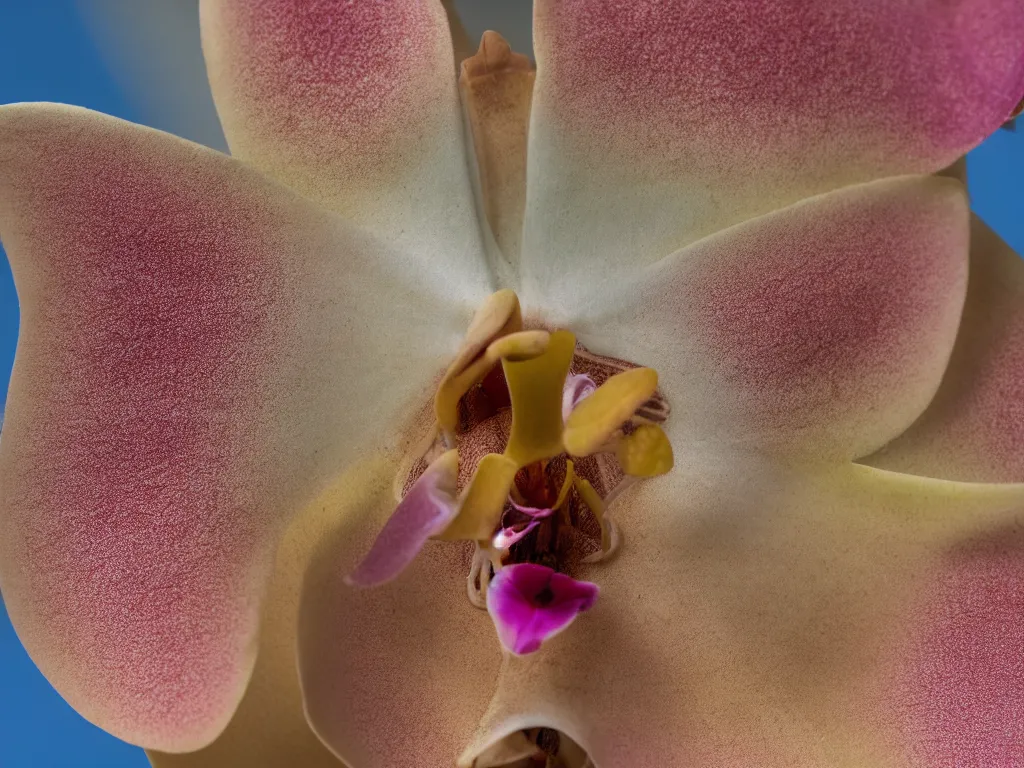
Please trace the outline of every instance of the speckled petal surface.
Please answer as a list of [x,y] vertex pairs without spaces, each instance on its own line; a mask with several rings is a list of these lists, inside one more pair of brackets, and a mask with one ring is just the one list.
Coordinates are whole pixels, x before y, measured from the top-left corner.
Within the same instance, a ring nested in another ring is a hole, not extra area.
[[1024,261],[986,225],[975,216],[971,231],[971,265],[966,305],[953,356],[938,393],[928,409],[908,431],[866,461],[874,466],[915,474],[949,479],[995,482],[1024,482]]
[[396,0],[386,3],[337,0],[202,0],[200,7],[203,47],[214,98],[232,154],[353,220],[414,249],[424,261],[458,262],[462,269],[483,270],[482,247],[467,163],[451,39],[444,9],[438,0]]
[[[973,644],[990,649],[1017,630],[998,630],[1006,589],[979,590],[974,610],[936,598],[936,586],[950,577],[949,559],[976,535],[994,535],[1024,518],[1024,486],[985,486],[921,480],[850,465],[789,468],[755,454],[701,447],[683,452],[675,472],[629,491],[615,511],[625,538],[617,557],[580,575],[601,585],[601,596],[587,614],[531,656],[506,657],[494,700],[459,765],[471,766],[473,757],[510,732],[531,727],[557,728],[586,750],[596,766],[673,766],[803,768],[874,766],[894,768],[1014,764],[977,760],[1011,751],[1024,734],[1020,720],[999,719],[1002,730],[988,729],[979,717],[956,714],[957,699],[932,695],[961,685],[962,699],[978,704],[977,712],[1010,712],[1024,692],[1015,655],[986,653],[985,662],[994,666],[976,680],[953,669],[967,662],[971,642],[945,643],[940,653],[920,654],[937,632],[990,633]],[[982,745],[976,751],[943,752],[941,743],[923,763],[921,737]],[[946,723],[958,729],[940,736],[934,726]],[[924,668],[929,675],[915,680],[913,673]]]
[[907,177],[862,185],[815,198],[709,237],[643,271],[600,300],[568,308],[569,322],[587,348],[655,368],[674,415],[666,426],[673,445],[696,439],[851,459],[872,452],[905,430],[921,414],[936,391],[953,346],[966,290],[969,215],[962,186],[956,181],[931,177]]
[[311,557],[322,539],[336,531],[340,521],[379,505],[386,505],[392,501],[391,486],[397,457],[375,456],[347,471],[292,520],[279,545],[261,619],[259,648],[251,681],[239,706],[227,727],[212,744],[196,752],[177,754],[149,751],[149,758],[155,768],[232,768],[236,766],[267,768],[345,768],[312,731],[305,718],[296,661],[298,612],[302,581]]
[[613,286],[622,269],[650,263],[699,238],[736,223],[840,186],[896,175],[935,172],[997,129],[1024,95],[1024,14],[1015,0],[537,0],[534,27],[538,71],[532,110],[523,268],[550,297],[571,289],[575,276],[559,276],[570,263]]
[[[390,249],[228,157],[161,133],[79,109],[52,105],[19,105],[0,109],[0,234],[12,263],[23,319],[0,450],[0,584],[12,621],[34,660],[67,700],[84,716],[125,740],[165,751],[186,751],[206,745],[223,729],[246,687],[255,655],[259,610],[277,541],[288,517],[371,446],[393,442],[426,401],[468,318],[459,300],[442,304],[415,272],[419,262]],[[455,274],[452,296],[483,297]]]
[[298,660],[307,715],[314,730],[344,763],[359,768],[393,768],[397,766],[451,766],[485,710],[494,688],[502,653],[488,614],[470,605],[465,589],[473,547],[467,542],[430,541],[398,579],[374,589],[352,589],[342,579],[353,568],[393,509],[393,499],[384,499],[363,518],[348,517],[332,535],[323,539],[304,581],[300,611]]

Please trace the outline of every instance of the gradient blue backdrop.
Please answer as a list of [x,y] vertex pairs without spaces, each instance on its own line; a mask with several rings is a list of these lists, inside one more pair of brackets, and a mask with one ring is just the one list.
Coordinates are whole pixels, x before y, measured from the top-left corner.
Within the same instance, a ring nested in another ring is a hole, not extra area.
[[[146,122],[148,116],[118,88],[72,0],[0,0],[0,103],[23,101],[56,101],[84,106],[138,122]],[[127,768],[149,766],[143,753],[108,736],[79,717],[60,698],[30,662],[0,605],[0,765],[4,768],[70,768]],[[1024,176],[1024,126],[1019,133],[1000,131],[971,155],[971,189],[975,209],[1019,252],[1024,252],[1024,210],[1017,184]],[[0,404],[5,400],[17,337],[18,319],[16,296],[6,257],[0,259]]]

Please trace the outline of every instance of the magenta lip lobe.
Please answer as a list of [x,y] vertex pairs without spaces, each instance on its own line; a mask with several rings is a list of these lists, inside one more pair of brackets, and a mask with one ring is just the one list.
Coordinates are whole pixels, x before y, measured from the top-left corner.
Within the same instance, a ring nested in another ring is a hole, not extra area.
[[513,653],[522,655],[531,653],[539,649],[543,642],[567,628],[579,613],[589,610],[595,603],[599,590],[596,584],[579,581],[541,565],[526,563],[504,567],[492,580],[488,593],[488,609],[504,647]]

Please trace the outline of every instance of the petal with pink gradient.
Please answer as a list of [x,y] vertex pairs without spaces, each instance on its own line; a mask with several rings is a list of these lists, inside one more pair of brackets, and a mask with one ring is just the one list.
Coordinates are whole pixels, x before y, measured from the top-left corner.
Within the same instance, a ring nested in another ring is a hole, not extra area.
[[868,454],[905,430],[923,411],[937,389],[952,350],[966,290],[968,213],[962,185],[950,179],[918,177],[875,182],[821,196],[704,239],[640,273],[606,298],[601,307],[587,307],[572,324],[586,347],[657,369],[663,393],[677,415],[665,425],[673,446],[696,439],[849,459]]
[[562,410],[562,417],[565,422],[574,408],[584,399],[594,392],[597,388],[596,384],[587,374],[573,374],[568,377],[563,391]]
[[458,468],[457,450],[447,452],[430,464],[405,495],[375,540],[370,550],[346,581],[354,586],[364,587],[377,586],[393,579],[415,558],[429,538],[443,531],[459,511],[456,487]]
[[920,629],[917,641],[906,653],[893,702],[893,717],[904,727],[915,764],[928,768],[943,768],[950,765],[979,766],[1013,766],[1024,763],[1024,537],[1019,523],[972,540],[953,550],[935,570],[931,598],[915,618]]
[[955,480],[995,482],[1024,482],[1024,261],[986,225],[975,216],[971,231],[971,266],[965,310],[950,363],[935,399],[911,428],[865,462],[884,469]]
[[567,628],[581,612],[589,610],[597,599],[599,589],[596,584],[578,581],[544,566],[530,563],[505,566],[491,581],[487,594],[487,607],[503,647],[517,655],[529,654],[538,650],[544,642]]
[[415,251],[423,261],[459,261],[461,270],[483,275],[485,266],[468,170],[451,39],[444,7],[434,0],[395,0],[387,3],[340,0],[201,0],[200,11],[204,55],[216,105],[232,154],[358,223]]
[[472,544],[430,541],[398,579],[371,590],[355,590],[343,583],[342,577],[365,550],[391,511],[386,505],[366,517],[345,519],[337,532],[324,539],[303,583],[299,621],[298,663],[307,715],[315,732],[345,764],[365,768],[393,768],[397,766],[452,766],[492,695],[502,655],[487,614],[471,605],[466,595],[466,578],[471,565]]
[[536,520],[529,520],[531,521],[519,523],[502,528],[494,537],[492,542],[495,549],[507,549],[527,536],[541,524]]
[[[910,705],[929,707],[893,684],[911,669],[923,619],[934,612],[936,578],[950,553],[977,535],[994,535],[1024,521],[1024,486],[986,486],[911,478],[856,466],[792,466],[742,449],[682,446],[673,473],[637,486],[618,500],[616,514],[628,544],[616,557],[581,574],[601,584],[601,597],[578,625],[530,655],[508,656],[486,714],[458,764],[466,768],[493,743],[518,730],[544,727],[558,730],[581,746],[598,766],[747,766],[815,768],[826,765],[921,766],[909,758],[921,725],[970,721],[972,716],[954,715],[955,699],[938,705],[951,717],[909,726],[892,714]],[[1001,712],[1009,733],[976,731],[974,738],[989,739],[982,750],[952,754],[990,756],[1012,746],[1014,697],[1019,693],[1019,655],[993,652],[1000,638],[1013,640],[1017,629],[998,625],[1015,601],[982,617],[971,614],[969,601],[957,608],[958,643],[985,650],[984,664],[996,664],[965,691],[971,701],[985,701],[984,712]],[[950,667],[932,664],[923,689],[949,691],[965,677]],[[998,599],[1008,591],[993,580],[987,593]],[[968,733],[942,735],[947,743]]]
[[620,276],[726,227],[842,186],[898,175],[936,172],[977,144],[1004,121],[1024,95],[1024,14],[1018,0],[805,0],[537,0],[534,26],[538,73],[533,97],[523,258],[540,303],[556,300],[584,279],[613,287]]
[[[15,630],[45,675],[81,714],[122,739],[166,752],[198,749],[222,731],[246,688],[256,650],[259,613],[275,548],[288,518],[335,476],[382,441],[398,439],[413,419],[407,403],[426,397],[466,319],[425,289],[413,262],[228,157],[162,133],[76,108],[48,105],[17,105],[0,108],[0,233],[10,258],[21,304],[22,324],[0,448],[0,584]],[[369,296],[365,284],[383,286]]]

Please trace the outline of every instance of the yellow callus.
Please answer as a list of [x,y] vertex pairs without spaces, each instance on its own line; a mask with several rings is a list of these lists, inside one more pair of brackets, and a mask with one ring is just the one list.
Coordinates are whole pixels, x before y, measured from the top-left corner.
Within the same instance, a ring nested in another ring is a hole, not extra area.
[[563,442],[566,453],[577,456],[586,456],[599,450],[619,427],[632,417],[636,410],[656,392],[658,381],[657,371],[649,368],[637,368],[620,373],[610,378],[590,395],[576,406],[565,425]]
[[657,424],[645,424],[640,426],[631,434],[621,439],[616,446],[616,454],[622,470],[628,475],[643,477],[651,477],[667,473],[672,469],[674,462],[672,447],[666,434]]

